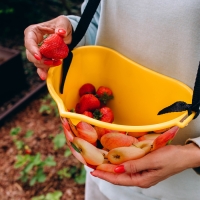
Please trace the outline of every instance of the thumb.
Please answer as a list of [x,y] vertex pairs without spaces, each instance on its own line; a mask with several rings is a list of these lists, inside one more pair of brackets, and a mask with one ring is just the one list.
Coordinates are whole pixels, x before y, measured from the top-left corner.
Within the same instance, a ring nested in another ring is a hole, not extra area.
[[63,37],[66,44],[69,44],[71,42],[73,29],[71,23],[67,17],[61,17],[61,19],[57,21],[56,25],[55,32],[56,33],[62,37]]

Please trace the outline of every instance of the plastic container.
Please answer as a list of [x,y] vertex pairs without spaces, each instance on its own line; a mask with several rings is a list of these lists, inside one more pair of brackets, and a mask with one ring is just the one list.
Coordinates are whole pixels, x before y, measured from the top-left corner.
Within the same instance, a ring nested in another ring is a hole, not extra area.
[[[100,170],[102,165],[91,162],[86,158],[83,149],[87,152],[86,144],[79,148],[76,140],[78,135],[76,126],[80,122],[84,122],[91,125],[95,128],[98,127],[113,132],[130,136],[129,133],[141,133],[137,135],[142,136],[142,133],[151,134],[159,134],[162,138],[166,133],[165,142],[159,146],[167,145],[168,141],[173,139],[179,128],[184,128],[193,118],[195,114],[194,112],[189,117],[187,111],[158,115],[159,111],[177,101],[183,101],[191,104],[193,91],[186,85],[176,80],[158,73],[136,63],[128,59],[115,51],[108,48],[97,46],[87,46],[76,48],[73,52],[73,59],[65,81],[64,90],[63,94],[59,94],[59,90],[61,75],[61,66],[50,68],[48,75],[47,82],[48,89],[53,98],[57,103],[67,140],[68,144],[76,157],[83,163],[90,166],[97,166]],[[91,83],[97,88],[102,85],[111,88],[113,92],[114,98],[107,105],[113,110],[115,118],[113,123],[107,123],[79,114],[67,111],[74,107],[79,99],[78,90],[84,83]],[[113,149],[108,149],[103,146],[99,137],[95,144],[92,144],[93,147],[100,151],[104,158],[103,164],[114,165],[121,163],[111,163],[108,158],[109,154]],[[153,143],[150,147],[143,142],[145,146],[151,148],[146,153],[154,149],[158,148],[159,144],[152,149]],[[160,142],[158,138],[154,143]],[[135,147],[138,146],[134,144],[130,147]],[[102,153],[102,149],[107,151]],[[107,170],[107,168],[102,168],[102,170]],[[135,137],[136,134],[131,135]]]

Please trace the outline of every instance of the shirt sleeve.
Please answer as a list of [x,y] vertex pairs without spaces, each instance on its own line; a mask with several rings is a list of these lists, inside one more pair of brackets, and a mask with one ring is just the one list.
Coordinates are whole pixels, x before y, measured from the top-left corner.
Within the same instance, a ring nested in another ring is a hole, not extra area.
[[[96,44],[95,43],[96,37],[98,26],[99,19],[100,15],[100,5],[99,5],[95,13],[87,30],[85,35],[78,44],[77,46],[92,45]],[[67,17],[70,21],[72,25],[73,29],[74,30],[75,30],[77,26],[80,19],[80,16],[70,15],[67,16]],[[82,14],[88,2],[88,0],[85,0],[82,5],[81,8],[81,12]]]
[[[196,144],[200,149],[200,137],[196,137],[198,138],[194,138],[190,139],[192,138],[187,139],[186,144],[194,142],[192,143]],[[193,168],[195,172],[199,175],[200,175],[200,167],[195,167],[197,168]]]

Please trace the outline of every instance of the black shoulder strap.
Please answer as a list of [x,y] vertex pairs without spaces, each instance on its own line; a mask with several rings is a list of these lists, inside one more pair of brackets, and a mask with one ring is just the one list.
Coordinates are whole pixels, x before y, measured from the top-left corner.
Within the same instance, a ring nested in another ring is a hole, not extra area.
[[194,119],[199,115],[200,109],[199,111],[200,103],[200,62],[198,68],[198,69],[195,82],[194,87],[193,96],[192,101],[191,110],[196,112],[196,114],[194,118]]
[[188,115],[190,115],[192,112],[193,111],[196,113],[193,119],[197,118],[200,112],[200,62],[198,68],[198,69],[195,82],[194,85],[193,95],[192,100],[192,104],[187,104],[187,103],[182,101],[178,101],[167,107],[158,112],[158,116],[159,115],[167,113],[174,112],[188,111]]
[[100,2],[100,0],[89,0],[82,15],[75,31],[73,34],[72,41],[70,45],[68,45],[70,51],[67,57],[63,60],[61,76],[60,91],[61,95],[63,92],[64,84],[68,70],[70,66],[71,62],[73,58],[73,53],[71,52],[73,49],[79,42],[82,38],[86,32],[89,25],[95,13]]

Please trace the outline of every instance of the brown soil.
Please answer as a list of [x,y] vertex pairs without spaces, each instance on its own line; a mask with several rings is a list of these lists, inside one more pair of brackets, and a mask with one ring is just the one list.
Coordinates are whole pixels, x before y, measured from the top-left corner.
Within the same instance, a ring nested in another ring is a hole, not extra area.
[[[32,197],[43,195],[57,191],[62,191],[63,194],[61,200],[84,200],[84,184],[81,185],[76,183],[73,178],[66,178],[60,179],[56,172],[65,167],[71,167],[75,166],[80,168],[81,164],[71,155],[68,157],[64,157],[64,151],[66,150],[67,146],[54,150],[53,144],[51,138],[55,136],[61,131],[61,124],[60,119],[53,114],[43,114],[39,113],[40,106],[42,105],[41,99],[48,94],[46,88],[32,100],[17,113],[8,118],[4,124],[0,128],[0,200],[31,200]],[[55,167],[46,167],[45,171],[47,178],[44,183],[38,183],[30,187],[28,183],[22,183],[18,178],[21,169],[15,169],[14,165],[16,161],[16,156],[20,154],[26,154],[22,151],[17,150],[13,140],[13,136],[10,135],[10,130],[16,127],[21,127],[21,131],[17,137],[18,140],[24,141],[27,146],[29,146],[32,152],[31,154],[34,155],[39,151],[44,158],[51,154],[54,158],[57,164]],[[31,130],[35,133],[29,138],[25,138],[24,136],[28,130]]]
[[[82,165],[73,155],[65,158],[64,153],[67,148],[67,145],[55,151],[52,141],[54,137],[62,131],[60,119],[54,114],[41,114],[39,110],[42,104],[41,99],[45,97],[48,93],[47,89],[45,88],[23,105],[18,109],[2,123],[1,118],[0,119],[0,200],[30,200],[34,197],[47,194],[56,191],[61,191],[62,193],[60,200],[84,200],[84,191],[85,185],[76,183],[74,177],[70,178],[60,178],[57,173],[61,169],[68,167],[73,168],[75,165],[79,170]],[[42,158],[45,158],[50,155],[53,156],[57,166],[45,167],[44,171],[47,177],[45,182],[41,183],[37,183],[33,186],[30,186],[28,182],[24,183],[18,178],[23,168],[16,169],[14,166],[17,159],[17,155],[25,155],[24,149],[18,150],[13,138],[10,134],[11,128],[20,127],[21,131],[17,136],[17,140],[22,141],[31,149],[31,155],[35,155],[40,152]],[[28,93],[41,84],[41,81],[36,73],[36,69],[34,65],[28,62],[26,58],[24,48],[23,33],[24,27],[20,28],[19,32],[13,33],[14,29],[9,27],[9,30],[12,30],[10,38],[8,33],[5,38],[1,37],[0,41],[0,45],[9,48],[15,49],[21,51],[24,64],[24,68],[26,76],[28,87],[24,90],[2,105],[0,105],[0,115],[6,111],[7,111]],[[81,0],[77,0],[73,2],[72,14],[80,14],[80,4]],[[24,137],[28,130],[33,131],[33,135],[28,138]],[[53,16],[49,15],[50,20]],[[51,7],[55,10],[55,6]],[[49,14],[53,14],[52,10]],[[3,30],[7,30],[4,26]],[[45,4],[45,11],[46,9],[46,2]],[[37,1],[40,3],[43,1]],[[58,15],[56,11],[55,15]],[[45,16],[48,16],[45,12]]]

